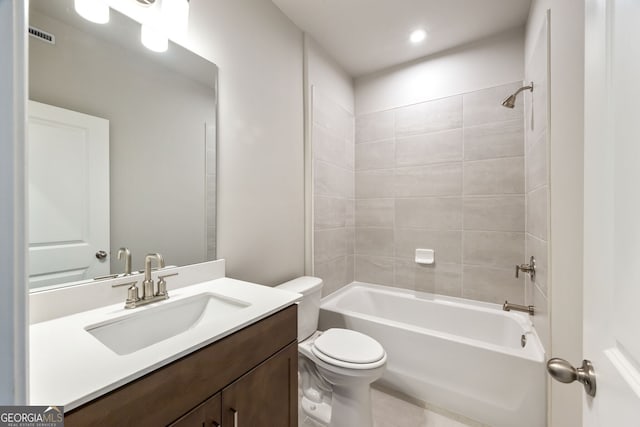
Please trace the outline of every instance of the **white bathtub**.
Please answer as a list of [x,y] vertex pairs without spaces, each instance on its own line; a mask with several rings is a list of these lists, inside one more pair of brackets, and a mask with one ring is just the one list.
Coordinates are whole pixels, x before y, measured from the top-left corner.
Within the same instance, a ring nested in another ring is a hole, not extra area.
[[[544,368],[544,351],[537,334],[526,314],[502,311],[499,305],[355,282],[321,300],[320,329],[325,330],[331,327],[341,327],[360,331],[378,340],[388,353],[387,369],[378,383],[425,402],[494,427],[541,427],[546,425],[546,378]],[[523,333],[527,339],[525,347],[520,346]]]

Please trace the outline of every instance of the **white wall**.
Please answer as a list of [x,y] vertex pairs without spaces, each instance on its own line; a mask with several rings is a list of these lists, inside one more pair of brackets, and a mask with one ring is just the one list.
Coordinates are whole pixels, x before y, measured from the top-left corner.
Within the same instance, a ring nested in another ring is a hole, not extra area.
[[305,35],[306,78],[308,87],[314,86],[322,90],[324,96],[337,103],[348,111],[354,113],[355,102],[354,83],[353,78],[328,54],[308,35]]
[[26,38],[28,2],[17,2],[10,0],[0,0],[0,201],[0,288],[0,405],[26,404],[28,394],[28,323],[26,253],[26,174],[24,168],[26,153],[25,145],[27,85],[26,81],[27,51]]
[[272,2],[261,0],[191,0],[189,36],[185,46],[219,65],[219,117],[218,144],[219,166],[218,197],[218,257],[227,259],[227,274],[232,277],[272,285],[304,273],[303,87],[303,34]]
[[372,74],[357,78],[355,82],[356,100],[355,105],[356,115],[364,114],[464,93],[496,86],[509,82],[522,80],[524,75],[524,61],[523,53],[524,33],[521,27],[453,49]]
[[[582,311],[583,171],[584,103],[584,2],[580,0],[566,0],[559,2],[548,0],[533,0],[527,26],[525,44],[525,58],[531,56],[538,31],[547,9],[551,9],[550,28],[550,63],[551,67],[550,86],[550,239],[551,287],[549,296],[551,324],[551,351],[548,357],[561,357],[575,364],[589,355],[582,355]],[[581,387],[573,387],[552,380],[550,398],[550,426],[576,427],[581,425],[581,404],[583,391]]]

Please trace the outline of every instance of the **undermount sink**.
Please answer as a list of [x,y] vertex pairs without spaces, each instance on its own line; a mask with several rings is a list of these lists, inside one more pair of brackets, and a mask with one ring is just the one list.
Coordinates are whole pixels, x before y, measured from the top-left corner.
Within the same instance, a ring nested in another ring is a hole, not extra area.
[[171,299],[140,310],[134,309],[131,313],[124,316],[87,326],[85,330],[118,355],[127,355],[185,332],[197,326],[243,309],[252,305],[247,302],[212,293],[204,293],[173,301]]

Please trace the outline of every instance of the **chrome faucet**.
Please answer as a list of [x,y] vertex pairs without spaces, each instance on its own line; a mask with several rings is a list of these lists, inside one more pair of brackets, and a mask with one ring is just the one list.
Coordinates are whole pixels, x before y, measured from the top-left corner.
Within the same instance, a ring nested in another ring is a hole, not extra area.
[[145,300],[149,300],[154,298],[154,283],[151,276],[151,272],[152,268],[151,265],[153,259],[156,259],[158,263],[158,268],[164,268],[165,264],[164,260],[161,254],[157,253],[150,253],[145,256],[145,265],[143,286],[142,299]]
[[131,253],[129,249],[125,247],[122,247],[118,249],[117,256],[117,260],[121,260],[124,255],[125,259],[125,267],[124,276],[132,275],[131,274],[131,270],[132,258]]
[[142,283],[142,297],[139,297],[138,291],[137,282],[131,282],[128,290],[127,299],[125,303],[125,308],[128,309],[134,308],[161,300],[169,298],[166,286],[165,278],[177,275],[179,273],[175,273],[159,276],[157,285],[158,289],[154,294],[154,282],[151,275],[152,269],[151,265],[153,260],[157,260],[159,270],[165,267],[164,259],[160,253],[152,253],[145,256],[145,262],[144,279]]

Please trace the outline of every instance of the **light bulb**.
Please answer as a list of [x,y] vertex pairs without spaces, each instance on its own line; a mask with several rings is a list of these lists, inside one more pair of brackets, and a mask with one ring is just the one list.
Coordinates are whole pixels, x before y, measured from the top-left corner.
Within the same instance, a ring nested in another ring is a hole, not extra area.
[[161,10],[162,18],[170,34],[174,34],[185,35],[188,27],[189,7],[189,0],[162,0]]
[[141,41],[144,46],[149,49],[156,52],[165,52],[168,48],[168,38],[160,22],[156,19],[150,19],[141,25]]
[[109,6],[102,0],[74,0],[74,6],[75,10],[79,15],[88,20],[95,23],[102,24],[109,22],[110,14]]
[[415,44],[422,42],[426,37],[426,31],[421,29],[420,29],[413,31],[410,36],[410,41]]

